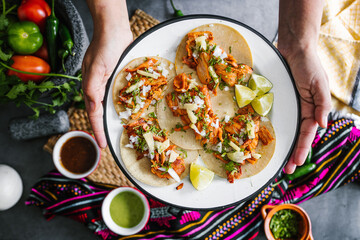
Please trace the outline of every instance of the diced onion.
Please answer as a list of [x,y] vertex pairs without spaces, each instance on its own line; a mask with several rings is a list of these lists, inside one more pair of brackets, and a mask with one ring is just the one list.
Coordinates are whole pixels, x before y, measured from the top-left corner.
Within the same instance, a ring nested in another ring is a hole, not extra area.
[[130,81],[132,77],[131,73],[127,73],[129,74],[125,77],[127,81]]
[[198,49],[202,50],[206,51],[207,46],[206,45],[206,36],[200,36],[196,38],[195,39],[195,40],[197,48],[200,48]]
[[254,139],[255,137],[255,122],[254,124],[253,120],[252,120],[247,123],[246,124],[246,129],[248,132],[248,138],[250,139]]
[[137,70],[137,73],[144,76],[156,79],[159,77],[159,74],[155,72],[151,73],[141,70]]
[[135,91],[137,88],[141,87],[144,83],[144,81],[140,81],[132,85],[128,88],[127,88],[125,92],[128,93]]
[[124,119],[128,120],[129,118],[132,114],[131,110],[130,109],[126,109],[128,110],[119,113],[119,117],[120,119]]
[[191,122],[194,124],[197,122],[197,117],[194,113],[194,112],[190,110],[186,110],[186,111]]
[[149,153],[153,155],[154,155],[155,145],[153,137],[153,134],[150,132],[146,132],[148,133],[144,133],[143,136],[149,148]]
[[231,141],[230,140],[229,144],[235,151],[239,152],[240,151],[240,147],[236,145],[236,144]]
[[255,153],[253,153],[251,154],[253,158],[257,159],[261,158],[261,154]]
[[132,148],[134,148],[133,144],[129,143],[131,144],[126,144],[125,147],[130,148],[134,149]]
[[192,111],[196,111],[198,108],[199,107],[195,104],[187,103],[185,103],[183,107],[184,109]]
[[176,161],[176,160],[179,155],[178,153],[172,150],[171,150],[169,162],[171,163]]

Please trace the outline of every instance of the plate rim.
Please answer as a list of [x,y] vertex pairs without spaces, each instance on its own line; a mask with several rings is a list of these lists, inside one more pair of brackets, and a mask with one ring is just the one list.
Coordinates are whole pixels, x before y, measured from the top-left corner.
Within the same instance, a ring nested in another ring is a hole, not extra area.
[[[207,14],[192,14],[170,19],[169,19],[154,26],[142,34],[131,43],[124,51],[120,57],[111,75],[107,81],[103,102],[103,106],[104,110],[103,115],[103,120],[104,130],[110,152],[116,163],[123,173],[141,192],[150,197],[169,206],[185,210],[200,211],[213,211],[220,210],[240,204],[252,199],[256,196],[276,178],[283,169],[293,151],[298,137],[299,137],[301,114],[301,108],[298,90],[297,90],[294,79],[288,64],[279,51],[268,39],[259,32],[251,27],[237,20],[219,15]],[[197,19],[201,19],[203,18],[211,18],[231,22],[249,30],[258,36],[274,50],[283,64],[291,80],[292,85],[295,92],[296,101],[298,108],[298,118],[296,124],[296,132],[290,148],[280,168],[275,173],[273,177],[269,179],[266,183],[253,193],[241,200],[228,204],[220,206],[208,208],[196,208],[186,207],[172,203],[170,203],[153,195],[144,189],[132,179],[132,177],[120,163],[110,142],[107,123],[107,101],[112,81],[109,81],[114,77],[116,70],[130,50],[136,46],[143,39],[150,34],[170,24],[186,20]]]

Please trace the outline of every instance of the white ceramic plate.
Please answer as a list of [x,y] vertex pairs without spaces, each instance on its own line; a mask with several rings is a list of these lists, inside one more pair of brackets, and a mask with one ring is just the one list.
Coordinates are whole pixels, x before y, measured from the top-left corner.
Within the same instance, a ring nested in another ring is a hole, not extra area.
[[[140,190],[156,199],[177,207],[189,209],[217,209],[232,205],[247,200],[260,191],[275,178],[283,167],[292,150],[298,133],[299,121],[299,103],[293,80],[287,65],[274,46],[259,33],[247,26],[234,20],[214,15],[192,15],[170,20],[159,24],[142,35],[131,44],[122,55],[116,68],[108,83],[106,92],[104,120],[105,130],[109,146],[114,158],[121,169],[125,174]],[[111,94],[114,79],[121,69],[134,58],[146,56],[160,56],[174,62],[177,47],[181,40],[189,31],[198,26],[212,23],[222,23],[234,28],[242,34],[249,44],[253,56],[254,72],[264,75],[273,83],[274,103],[270,116],[276,135],[276,148],[272,159],[265,169],[258,174],[250,178],[238,180],[233,184],[228,183],[226,179],[216,177],[208,188],[202,191],[195,190],[191,184],[189,177],[183,179],[184,187],[179,191],[175,189],[177,184],[165,187],[153,187],[138,181],[132,177],[123,164],[120,154],[119,141],[123,128],[114,108]]]

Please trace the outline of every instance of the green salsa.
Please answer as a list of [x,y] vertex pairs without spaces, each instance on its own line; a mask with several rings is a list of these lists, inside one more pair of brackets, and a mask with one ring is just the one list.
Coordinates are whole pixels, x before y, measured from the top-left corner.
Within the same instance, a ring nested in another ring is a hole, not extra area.
[[284,209],[275,213],[271,219],[270,224],[270,228],[273,235],[275,239],[298,239],[301,237],[299,231],[299,227],[301,222],[301,218],[298,213],[292,210],[288,209]]
[[114,197],[110,204],[110,213],[111,217],[115,223],[121,227],[127,228],[131,228],[139,224],[143,217],[145,212],[145,207],[142,201],[139,196],[134,193],[130,191],[125,191],[120,193]]

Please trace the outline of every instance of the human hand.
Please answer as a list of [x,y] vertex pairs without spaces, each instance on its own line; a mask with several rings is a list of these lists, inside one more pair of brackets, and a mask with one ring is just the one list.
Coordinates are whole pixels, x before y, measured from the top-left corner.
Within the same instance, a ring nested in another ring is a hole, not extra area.
[[315,49],[309,49],[292,55],[284,51],[282,53],[288,62],[295,81],[296,86],[299,92],[301,109],[301,122],[300,131],[295,148],[285,168],[285,172],[289,174],[293,173],[296,167],[303,165],[315,136],[318,124],[324,128],[327,126],[327,117],[331,107],[329,86],[327,76],[322,66]]
[[131,28],[117,29],[116,28],[111,31],[105,31],[103,28],[101,33],[94,32],[93,40],[91,42],[84,57],[82,68],[83,79],[82,86],[84,94],[86,108],[88,115],[96,140],[101,148],[105,148],[107,144],[104,132],[103,123],[103,108],[102,103],[104,96],[106,84],[114,69],[124,49],[130,44],[133,39],[130,29]]

